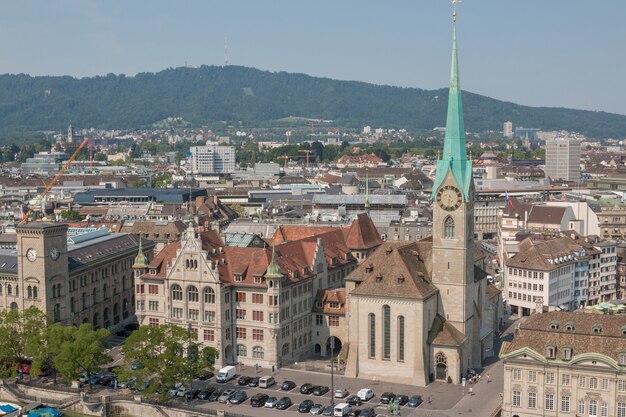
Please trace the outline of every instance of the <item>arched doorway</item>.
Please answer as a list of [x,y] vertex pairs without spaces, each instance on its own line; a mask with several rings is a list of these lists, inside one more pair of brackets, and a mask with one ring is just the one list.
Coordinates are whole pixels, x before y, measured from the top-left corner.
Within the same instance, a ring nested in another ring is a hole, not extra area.
[[445,380],[447,377],[447,358],[443,352],[438,352],[435,357],[435,374],[437,380]]
[[233,350],[232,345],[227,345],[224,351],[224,359],[225,363],[229,364],[233,364]]
[[340,339],[334,336],[332,336],[327,339],[326,348],[326,350],[327,356],[334,356],[338,355],[341,350],[342,346],[342,343]]
[[92,323],[93,329],[98,329],[99,327],[99,316],[97,312],[93,314],[93,321]]
[[315,344],[314,351],[315,355],[321,355],[321,345],[319,344]]

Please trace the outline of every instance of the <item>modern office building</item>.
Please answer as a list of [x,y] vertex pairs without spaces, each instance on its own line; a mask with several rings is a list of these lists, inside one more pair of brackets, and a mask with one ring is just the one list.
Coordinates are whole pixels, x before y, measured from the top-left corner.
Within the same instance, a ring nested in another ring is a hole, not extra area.
[[573,138],[562,138],[547,139],[545,144],[546,156],[546,160],[545,175],[553,180],[580,181],[580,168],[581,140]]
[[208,141],[205,146],[198,146],[190,147],[191,159],[191,174],[220,174],[235,172],[235,148],[232,146],[226,146],[220,145],[216,142]]
[[513,137],[513,126],[512,122],[508,121],[503,124],[503,136],[507,138]]

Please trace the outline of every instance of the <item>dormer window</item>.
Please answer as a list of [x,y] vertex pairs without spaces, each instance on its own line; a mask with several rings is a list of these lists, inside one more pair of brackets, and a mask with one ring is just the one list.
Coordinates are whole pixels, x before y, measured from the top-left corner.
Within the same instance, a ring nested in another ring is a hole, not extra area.
[[559,322],[557,321],[552,321],[550,324],[550,329],[553,330],[558,330],[559,328]]
[[383,278],[382,274],[377,274],[375,278],[377,283],[378,283],[382,282]]
[[626,326],[622,326],[621,331],[622,336],[626,337]]
[[397,281],[400,285],[400,283],[404,283],[405,279],[404,275],[399,276],[397,279]]
[[570,347],[564,347],[563,350],[562,359],[565,360],[571,360],[572,356],[572,348]]
[[592,329],[592,330],[594,334],[598,334],[602,333],[602,326],[599,324],[595,324]]
[[555,359],[556,357],[556,347],[552,345],[547,347],[547,358],[551,359]]
[[367,273],[371,273],[373,271],[374,267],[373,263],[368,264],[365,268],[365,269]]
[[238,282],[242,282],[243,280],[243,275],[241,274],[235,274],[235,281]]
[[323,308],[323,302],[319,301],[317,301],[316,304],[316,308]]
[[262,276],[258,275],[254,276],[254,283],[262,283],[263,281],[263,280]]
[[566,323],[566,330],[569,332],[574,332],[575,327],[573,322],[570,321]]
[[338,302],[329,302],[329,307],[332,309],[339,309],[340,306]]
[[294,279],[298,278],[299,274],[298,275],[298,271],[293,271],[292,275]]

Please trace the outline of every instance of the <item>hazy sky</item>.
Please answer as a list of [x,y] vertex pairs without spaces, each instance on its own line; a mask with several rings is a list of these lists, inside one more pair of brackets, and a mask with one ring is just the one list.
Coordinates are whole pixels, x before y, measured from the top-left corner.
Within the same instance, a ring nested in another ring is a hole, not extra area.
[[[448,86],[451,32],[451,2],[447,0],[247,0],[129,0],[5,0],[0,3],[0,73],[26,73],[34,75],[60,75],[87,76],[110,73],[134,74],[185,65],[222,65],[224,61],[224,41],[227,37],[229,63],[273,71],[297,72],[339,79],[430,89]],[[624,71],[626,67],[626,2],[614,0],[465,0],[458,8],[458,37],[462,87],[466,90],[504,100],[535,106],[557,106],[606,111],[626,114]]]

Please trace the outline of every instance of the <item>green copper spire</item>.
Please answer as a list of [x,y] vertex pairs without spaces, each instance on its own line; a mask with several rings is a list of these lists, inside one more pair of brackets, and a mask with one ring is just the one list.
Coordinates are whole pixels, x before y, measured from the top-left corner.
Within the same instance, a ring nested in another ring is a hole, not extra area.
[[366,175],[365,194],[365,212],[369,217],[370,213],[370,209],[369,194],[369,186],[368,171],[366,168]]
[[272,246],[272,258],[270,264],[269,264],[265,274],[265,278],[274,279],[281,279],[283,276],[280,267],[276,261],[275,254],[275,246]]
[[457,51],[456,30],[456,14],[454,14],[452,57],[451,73],[449,91],[445,137],[443,154],[437,163],[436,177],[433,186],[433,198],[437,190],[450,172],[453,177],[462,191],[466,200],[468,199],[470,184],[472,180],[472,162],[467,160],[465,144],[465,134],[462,102]]
[[147,269],[148,266],[147,259],[143,253],[142,248],[142,239],[140,235],[138,254],[137,256],[136,256],[134,264],[133,263],[132,268],[137,269]]

